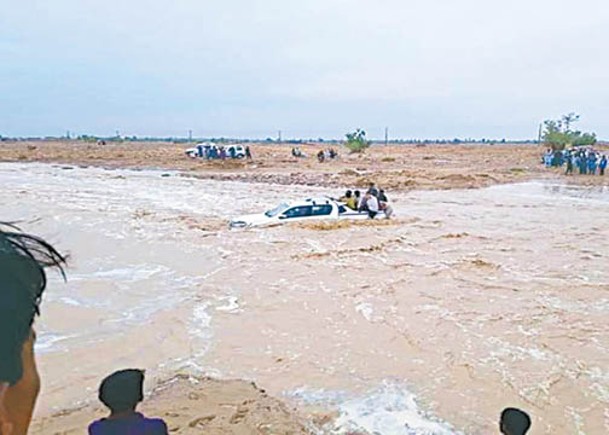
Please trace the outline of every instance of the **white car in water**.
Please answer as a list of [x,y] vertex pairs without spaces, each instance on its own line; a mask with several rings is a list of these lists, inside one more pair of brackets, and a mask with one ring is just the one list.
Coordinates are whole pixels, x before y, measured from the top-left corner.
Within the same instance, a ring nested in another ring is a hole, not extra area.
[[[368,219],[368,214],[365,212],[360,212],[350,209],[343,204],[328,198],[317,198],[281,203],[275,208],[264,213],[245,215],[231,219],[229,224],[230,228],[242,228],[260,226],[265,226],[284,223],[320,220],[359,219]],[[386,216],[382,213],[378,213],[377,218]]]

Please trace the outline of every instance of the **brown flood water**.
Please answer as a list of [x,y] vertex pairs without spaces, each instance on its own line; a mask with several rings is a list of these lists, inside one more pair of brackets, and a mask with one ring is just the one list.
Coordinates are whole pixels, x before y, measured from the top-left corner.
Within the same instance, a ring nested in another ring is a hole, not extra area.
[[100,379],[112,370],[129,366],[145,367],[151,379],[163,379],[180,371],[253,380],[283,400],[338,409],[337,434],[358,427],[381,433],[495,433],[498,413],[506,406],[524,407],[533,417],[535,433],[575,433],[598,434],[609,433],[609,226],[609,191],[602,188],[577,188],[548,183],[526,183],[475,190],[423,191],[391,196],[398,218],[392,225],[348,227],[327,232],[294,225],[242,231],[228,231],[225,220],[240,214],[262,211],[284,200],[338,192],[311,188],[194,180],[163,172],[66,168],[39,164],[0,164],[0,209],[3,220],[21,220],[24,229],[44,236],[72,255],[67,284],[52,276],[38,325],[43,391],[37,412],[40,416],[95,400],[95,389]]

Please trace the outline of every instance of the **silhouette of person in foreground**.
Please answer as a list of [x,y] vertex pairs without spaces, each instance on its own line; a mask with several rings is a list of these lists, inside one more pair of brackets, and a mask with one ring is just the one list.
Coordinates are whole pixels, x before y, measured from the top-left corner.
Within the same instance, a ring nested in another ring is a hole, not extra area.
[[41,238],[21,232],[18,228],[10,224],[0,223],[0,435],[23,435],[27,434],[40,387],[40,378],[36,367],[34,351],[35,334],[33,328],[34,318],[40,314],[41,299],[47,284],[45,267],[57,267],[63,275],[63,266],[66,260],[57,250]]
[[525,435],[531,426],[531,420],[527,413],[521,410],[514,408],[506,408],[501,412],[500,427],[501,433],[505,435]]
[[128,369],[115,372],[104,379],[99,388],[99,400],[111,411],[110,416],[93,422],[89,427],[89,435],[168,435],[167,424],[161,419],[155,418],[148,418],[136,411],[136,407],[143,399],[143,391],[144,371],[135,369]]

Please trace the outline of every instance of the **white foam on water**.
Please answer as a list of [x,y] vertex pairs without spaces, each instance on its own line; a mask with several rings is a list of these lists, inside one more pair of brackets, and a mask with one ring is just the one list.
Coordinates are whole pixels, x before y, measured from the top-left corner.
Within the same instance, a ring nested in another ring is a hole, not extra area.
[[212,334],[211,322],[212,318],[209,312],[210,302],[206,301],[205,302],[201,302],[194,306],[189,324],[188,331],[195,340],[195,346],[192,350],[187,365],[196,365],[196,360],[201,356],[206,353],[210,345]]
[[355,308],[355,310],[359,313],[368,321],[372,321],[373,309],[370,303],[359,303]]
[[338,406],[341,414],[335,423],[336,427],[335,433],[347,433],[354,430],[363,429],[372,434],[440,435],[448,435],[456,433],[450,425],[436,420],[431,417],[418,406],[415,395],[404,389],[392,384],[386,384],[380,389],[365,397],[353,399]]
[[370,434],[423,435],[445,435],[460,434],[451,425],[436,418],[419,407],[415,395],[401,385],[391,382],[386,382],[380,387],[362,396],[354,397],[345,392],[322,390],[310,390],[302,387],[285,395],[309,404],[318,404],[336,407],[340,414],[331,427],[329,433],[338,435],[361,431],[365,431]]
[[220,298],[221,301],[225,301],[226,303],[225,305],[221,305],[216,307],[216,311],[220,311],[230,313],[237,313],[242,311],[238,302],[238,298],[233,296],[226,297]]
[[46,332],[38,332],[36,338],[35,345],[35,351],[42,354],[47,353],[53,351],[57,351],[61,349],[61,342],[75,337],[76,335],[73,334],[69,335],[62,335],[54,333]]
[[71,297],[64,297],[66,296],[59,298],[59,302],[60,302],[67,305],[78,307],[84,306],[85,305],[81,302]]

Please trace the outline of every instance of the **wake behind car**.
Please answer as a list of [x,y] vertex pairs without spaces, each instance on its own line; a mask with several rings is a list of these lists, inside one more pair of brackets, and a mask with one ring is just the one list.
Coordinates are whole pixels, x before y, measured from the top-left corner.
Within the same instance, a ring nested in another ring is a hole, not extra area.
[[[276,207],[263,213],[244,215],[231,219],[229,223],[230,228],[242,228],[274,225],[283,223],[322,220],[357,219],[368,219],[368,214],[364,212],[360,212],[349,209],[343,204],[328,198],[310,198],[304,200],[287,202],[281,203]],[[382,217],[381,213],[377,217]]]

